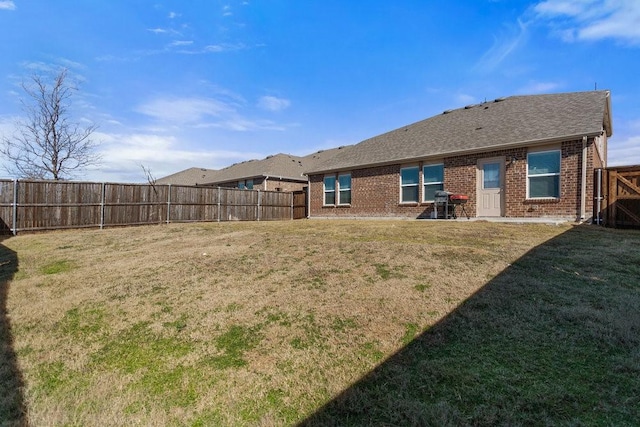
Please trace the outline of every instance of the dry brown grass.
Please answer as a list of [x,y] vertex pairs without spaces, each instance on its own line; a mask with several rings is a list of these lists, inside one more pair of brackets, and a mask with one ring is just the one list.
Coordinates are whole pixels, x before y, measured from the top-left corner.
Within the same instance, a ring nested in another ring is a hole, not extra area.
[[530,249],[569,230],[570,226],[492,224],[479,222],[337,221],[194,224],[21,235],[1,242],[18,256],[6,303],[19,365],[25,381],[24,400],[32,425],[281,425],[299,422],[453,310]]

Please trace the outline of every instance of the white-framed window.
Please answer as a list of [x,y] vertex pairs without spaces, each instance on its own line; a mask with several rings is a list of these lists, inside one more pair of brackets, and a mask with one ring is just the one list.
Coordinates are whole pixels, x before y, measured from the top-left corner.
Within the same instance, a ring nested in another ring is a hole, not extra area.
[[343,205],[347,204],[351,204],[351,174],[350,173],[346,174],[342,174],[338,175],[338,204]]
[[400,182],[401,190],[400,199],[401,203],[418,203],[419,185],[419,166],[411,166],[411,167],[400,168]]
[[423,166],[423,181],[424,185],[423,198],[425,202],[434,200],[436,191],[444,190],[444,164],[430,164]]
[[249,180],[244,180],[238,181],[237,188],[241,189],[245,189],[252,190],[254,185],[253,180],[254,179],[247,179]]
[[324,189],[324,206],[331,205],[335,205],[336,199],[336,179],[335,175],[328,175],[324,177],[323,185]]
[[531,199],[542,198],[560,198],[560,174],[561,150],[550,150],[548,151],[532,152],[527,154],[527,197]]

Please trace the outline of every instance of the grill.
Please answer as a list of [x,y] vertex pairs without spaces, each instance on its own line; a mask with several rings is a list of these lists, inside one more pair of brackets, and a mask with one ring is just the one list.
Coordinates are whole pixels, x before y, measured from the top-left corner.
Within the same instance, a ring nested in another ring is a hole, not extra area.
[[459,207],[466,217],[471,219],[465,209],[465,205],[468,200],[468,195],[456,194],[446,191],[436,191],[434,197],[434,205],[435,217],[444,219],[457,218],[457,207]]

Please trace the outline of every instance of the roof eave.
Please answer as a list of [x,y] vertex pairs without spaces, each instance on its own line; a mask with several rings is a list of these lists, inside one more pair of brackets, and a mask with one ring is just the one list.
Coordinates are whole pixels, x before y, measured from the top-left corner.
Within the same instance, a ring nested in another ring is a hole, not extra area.
[[281,180],[290,180],[294,181],[307,182],[307,178],[303,177],[295,177],[283,176],[275,174],[268,174],[265,173],[261,174],[250,176],[239,177],[216,181],[212,181],[201,185],[216,185],[230,183],[236,181],[249,179],[262,178],[268,179],[271,178],[277,178]]

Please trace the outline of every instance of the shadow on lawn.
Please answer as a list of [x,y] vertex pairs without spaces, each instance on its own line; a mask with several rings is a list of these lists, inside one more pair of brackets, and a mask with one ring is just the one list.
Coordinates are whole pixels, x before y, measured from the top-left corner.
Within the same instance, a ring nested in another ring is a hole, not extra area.
[[22,394],[23,384],[22,374],[18,368],[16,355],[13,346],[13,340],[10,322],[7,311],[7,302],[10,283],[18,269],[18,258],[16,253],[2,244],[3,240],[9,236],[0,233],[0,425],[27,426],[26,411]]
[[633,425],[640,417],[640,361],[640,314],[640,233],[604,229],[592,226],[575,228],[529,251],[444,318],[305,420],[299,426],[334,425],[439,425]]

